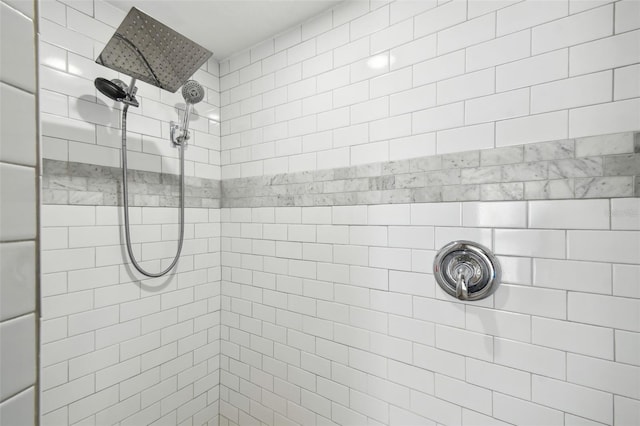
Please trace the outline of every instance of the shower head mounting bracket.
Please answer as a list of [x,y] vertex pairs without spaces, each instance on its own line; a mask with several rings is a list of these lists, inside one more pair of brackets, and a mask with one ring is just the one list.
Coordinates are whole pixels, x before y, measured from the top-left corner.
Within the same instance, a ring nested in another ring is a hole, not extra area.
[[187,128],[182,132],[180,124],[174,121],[170,121],[170,137],[171,141],[175,146],[179,146],[186,143],[190,138],[190,132]]

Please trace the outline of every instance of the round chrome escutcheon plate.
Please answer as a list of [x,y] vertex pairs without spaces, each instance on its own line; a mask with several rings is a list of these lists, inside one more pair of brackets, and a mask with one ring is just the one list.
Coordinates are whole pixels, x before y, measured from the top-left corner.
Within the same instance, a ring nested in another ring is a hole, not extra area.
[[488,248],[470,241],[454,241],[444,246],[436,255],[433,266],[435,279],[442,289],[450,295],[461,300],[477,300],[485,298],[493,292],[501,277],[501,269],[498,261]]

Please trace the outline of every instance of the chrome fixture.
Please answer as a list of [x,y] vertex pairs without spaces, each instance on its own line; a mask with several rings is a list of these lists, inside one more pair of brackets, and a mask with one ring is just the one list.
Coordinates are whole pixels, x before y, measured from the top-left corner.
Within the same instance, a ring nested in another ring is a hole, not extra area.
[[501,278],[501,271],[499,262],[489,249],[479,244],[469,241],[454,241],[441,248],[436,255],[433,266],[435,279],[442,289],[448,294],[461,300],[478,300],[489,296],[495,289]]
[[97,63],[145,82],[175,93],[213,53],[134,7],[129,12],[96,60]]
[[[184,237],[184,151],[189,135],[188,127],[192,106],[204,98],[204,90],[200,84],[193,80],[188,80],[199,67],[210,57],[212,53],[136,8],[132,8],[96,60],[97,63],[132,77],[128,86],[119,79],[110,80],[97,77],[94,82],[96,88],[106,96],[113,100],[124,104],[122,111],[122,161],[123,195],[126,247],[131,262],[137,271],[148,277],[161,277],[174,268],[179,259],[183,245]],[[178,247],[172,262],[167,268],[157,273],[148,272],[139,265],[133,254],[130,231],[128,185],[127,146],[126,132],[127,124],[127,114],[129,106],[138,107],[139,103],[136,97],[137,89],[135,85],[137,79],[174,93],[181,85],[186,105],[181,127],[171,122],[171,142],[180,149],[180,195],[179,218],[180,223]]]
[[117,79],[109,80],[99,77],[94,80],[94,85],[101,93],[115,101],[122,102],[130,106],[138,107],[139,104],[135,97],[137,91],[137,87],[135,87],[136,80],[134,77],[128,87],[122,80]]
[[[170,133],[171,141],[176,145],[180,145],[185,142],[190,138],[188,127],[191,112],[194,104],[200,102],[204,97],[204,89],[196,80],[188,80],[182,87],[182,95],[185,101],[185,111],[182,122],[182,126],[172,121],[170,124]],[[176,132],[180,134],[176,136]]]

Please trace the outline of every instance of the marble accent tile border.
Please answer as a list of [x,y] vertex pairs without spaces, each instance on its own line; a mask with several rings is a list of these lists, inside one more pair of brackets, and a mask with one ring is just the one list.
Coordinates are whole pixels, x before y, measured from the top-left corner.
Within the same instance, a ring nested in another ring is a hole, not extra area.
[[[80,163],[43,159],[42,204],[87,205],[122,205],[122,170],[118,168]],[[129,175],[129,201],[131,206],[149,206],[176,207],[179,203],[179,179],[177,175],[135,170],[130,170]],[[185,181],[185,207],[219,208],[221,195],[220,181],[186,176]]]
[[342,168],[225,180],[222,183],[222,207],[313,206],[453,201],[567,199],[624,197],[640,197],[640,133],[623,133],[472,151]]

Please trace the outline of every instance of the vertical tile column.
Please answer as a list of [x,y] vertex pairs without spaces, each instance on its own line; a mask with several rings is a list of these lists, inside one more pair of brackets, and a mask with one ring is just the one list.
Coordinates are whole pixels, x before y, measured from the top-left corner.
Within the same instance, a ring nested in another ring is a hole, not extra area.
[[37,151],[38,141],[36,105],[37,82],[36,73],[36,28],[34,24],[35,2],[15,0],[0,0],[0,7],[0,82],[0,322],[0,424],[34,424],[36,416],[36,346],[37,228]]
[[[94,62],[127,13],[103,0],[41,0],[39,17],[39,104],[43,179],[40,242],[40,341],[39,420],[42,425],[86,424],[192,424],[217,423],[218,413],[220,294],[218,200],[213,200],[220,176],[219,131],[219,71],[216,59],[211,59],[192,76],[208,91],[190,122],[191,139],[185,154],[186,196],[184,248],[176,268],[166,276],[148,281],[132,268],[124,243],[120,158],[121,137],[120,106],[97,91],[93,83],[94,77],[116,78],[119,74]],[[169,265],[176,251],[178,234],[177,186],[179,171],[178,152],[165,136],[171,120],[177,119],[175,105],[184,101],[179,93],[173,94],[142,82],[137,83],[140,108],[131,109],[127,129],[133,250],[144,268],[154,272]],[[50,185],[58,176],[60,184],[53,191]]]

